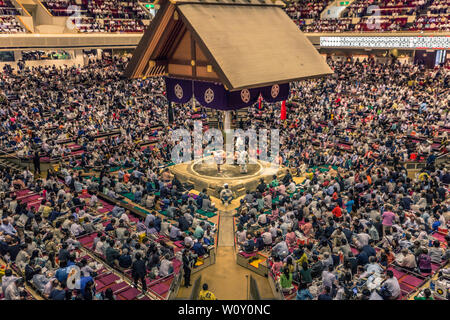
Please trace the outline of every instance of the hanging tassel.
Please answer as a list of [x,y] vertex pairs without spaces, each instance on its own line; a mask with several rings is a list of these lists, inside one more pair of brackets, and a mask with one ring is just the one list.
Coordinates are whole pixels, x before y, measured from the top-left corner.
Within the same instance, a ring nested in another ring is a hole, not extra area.
[[281,114],[280,119],[282,120],[286,120],[286,101],[284,101],[286,100],[282,101],[281,110]]
[[261,96],[260,94],[258,101],[258,109],[261,109],[262,99],[261,101]]

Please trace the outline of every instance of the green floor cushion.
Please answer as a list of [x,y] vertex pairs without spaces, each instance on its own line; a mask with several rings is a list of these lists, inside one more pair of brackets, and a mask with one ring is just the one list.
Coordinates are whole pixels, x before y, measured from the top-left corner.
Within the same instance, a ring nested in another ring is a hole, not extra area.
[[168,217],[168,214],[166,210],[162,211],[160,211],[158,212],[165,216]]
[[150,213],[149,211],[139,207],[135,206],[133,208],[141,212],[146,214],[150,214]]
[[197,219],[207,222],[212,226],[214,227],[215,225],[216,224],[210,221],[206,219],[208,218],[201,218],[201,217]]
[[217,214],[212,212],[208,212],[201,209],[198,209],[197,212],[198,213],[209,218],[216,216]]
[[127,193],[121,193],[123,196],[131,200],[132,201],[134,201],[135,198],[133,193],[129,192]]

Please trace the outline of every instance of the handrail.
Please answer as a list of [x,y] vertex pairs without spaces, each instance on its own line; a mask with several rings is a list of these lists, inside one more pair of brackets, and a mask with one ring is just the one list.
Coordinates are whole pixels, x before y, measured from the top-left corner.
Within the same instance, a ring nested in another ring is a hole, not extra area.
[[18,16],[18,14],[16,17],[21,23],[30,33],[34,33],[34,31],[33,31],[29,28],[27,24],[25,24],[21,17],[22,16]]
[[31,15],[25,8],[21,3],[20,0],[15,0],[16,3],[17,1],[17,3],[22,9],[26,14],[27,16],[31,17]]

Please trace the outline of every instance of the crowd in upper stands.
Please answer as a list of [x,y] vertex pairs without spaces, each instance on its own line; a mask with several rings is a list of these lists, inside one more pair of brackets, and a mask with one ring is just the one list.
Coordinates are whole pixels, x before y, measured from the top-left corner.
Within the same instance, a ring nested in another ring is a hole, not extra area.
[[[419,30],[430,31],[448,31],[449,29],[447,13],[450,5],[450,1],[429,0],[385,1],[367,0],[356,0],[343,10],[339,18],[329,19],[320,19],[320,12],[314,11],[314,15],[307,15],[302,13],[306,12],[310,12],[308,8],[312,6],[312,2],[302,1],[290,5],[285,9],[288,14],[300,27],[302,31],[309,32],[365,32],[372,31],[376,32],[391,31],[415,31]],[[318,8],[323,11],[325,7],[329,4],[327,0],[314,3],[314,8]],[[408,22],[408,17],[415,16],[412,22]]]
[[450,30],[450,23],[449,21],[450,15],[444,16],[446,15],[441,15],[437,16],[422,16],[418,17],[409,30],[414,31],[422,30],[427,31],[446,31]]
[[0,33],[5,33],[9,34],[18,33],[22,33],[26,32],[20,23],[15,17],[15,15],[19,15],[18,11],[12,3],[8,0],[0,0]]
[[129,20],[107,19],[102,19],[86,18],[81,18],[71,20],[74,25],[75,25],[79,32],[85,33],[98,32],[142,32],[146,29],[141,20]]
[[20,13],[18,11],[15,7],[11,2],[10,0],[0,0],[0,16],[16,15]]
[[26,31],[25,30],[17,20],[14,16],[0,16],[0,33],[23,33]]
[[344,10],[343,15],[345,17],[361,17],[369,15],[391,16],[408,15],[412,15],[426,8],[426,6],[431,4],[432,0],[403,0],[398,1],[388,0],[357,0],[353,2]]
[[71,21],[80,32],[144,32],[144,25],[142,20],[149,19],[149,15],[138,1],[107,1],[101,0],[91,1],[83,0],[80,5],[71,0],[50,0],[43,2],[53,15],[62,16],[71,16]]
[[286,10],[288,14],[293,20],[306,19],[320,19],[320,15],[322,11],[326,8],[329,3],[329,0],[315,2],[307,0],[301,0],[296,2],[293,2],[287,5]]
[[428,12],[431,14],[445,14],[449,13],[450,1],[448,0],[434,0],[427,9],[427,13]]
[[[410,31],[450,31],[448,16],[450,5],[450,0],[405,0],[401,1],[385,0],[355,0],[343,10],[339,18],[328,19],[321,19],[321,15],[331,2],[327,0],[321,1],[300,0],[286,4],[285,11],[299,26],[304,32],[361,32]],[[67,16],[74,25],[76,30],[81,33],[102,32],[114,33],[119,32],[144,32],[145,28],[144,20],[151,20],[150,15],[142,5],[137,0],[129,1],[100,0],[90,1],[84,0],[79,4],[72,0],[47,0],[42,3],[54,16]],[[22,33],[26,31],[13,16],[20,14],[9,0],[2,0],[0,4],[0,33]],[[408,17],[414,18],[408,22]]]

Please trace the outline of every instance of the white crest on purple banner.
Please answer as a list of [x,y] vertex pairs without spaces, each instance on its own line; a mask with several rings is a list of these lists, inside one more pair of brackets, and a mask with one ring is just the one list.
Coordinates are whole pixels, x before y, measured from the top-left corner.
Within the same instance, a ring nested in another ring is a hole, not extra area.
[[174,91],[175,95],[178,99],[182,99],[183,97],[183,91],[182,87],[178,84],[176,84],[174,88]]
[[204,98],[205,102],[209,104],[210,103],[214,100],[214,91],[210,88],[209,88],[205,91]]
[[240,96],[241,94],[241,99],[244,103],[248,103],[250,100],[250,93],[248,89],[243,89],[242,91],[241,89]]
[[271,94],[272,98],[276,98],[278,96],[280,89],[279,85],[277,84],[276,84],[272,86],[271,89]]

